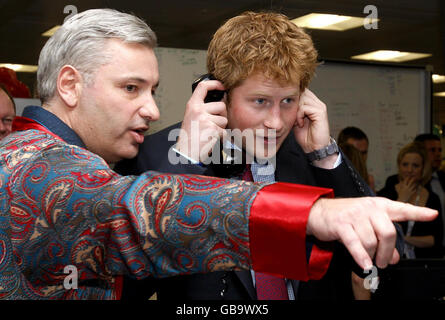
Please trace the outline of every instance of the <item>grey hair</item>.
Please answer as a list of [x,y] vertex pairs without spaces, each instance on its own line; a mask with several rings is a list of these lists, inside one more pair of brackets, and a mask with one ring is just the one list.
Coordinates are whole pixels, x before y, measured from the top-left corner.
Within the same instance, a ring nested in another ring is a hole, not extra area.
[[75,15],[68,19],[47,42],[40,53],[37,75],[37,90],[42,103],[46,102],[54,96],[56,90],[58,73],[64,65],[71,65],[79,71],[87,84],[91,81],[97,69],[108,62],[109,58],[104,50],[107,39],[119,39],[126,43],[132,43],[141,44],[152,49],[156,47],[157,43],[156,35],[146,23],[136,16],[111,9],[91,9]]

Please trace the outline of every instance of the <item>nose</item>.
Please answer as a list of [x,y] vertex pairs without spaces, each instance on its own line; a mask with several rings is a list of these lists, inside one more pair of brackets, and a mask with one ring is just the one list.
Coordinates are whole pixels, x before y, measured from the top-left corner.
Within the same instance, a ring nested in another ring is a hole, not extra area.
[[270,109],[268,113],[267,117],[264,121],[264,125],[269,129],[274,129],[278,132],[280,132],[283,127],[283,122],[281,110],[279,104],[274,104]]
[[139,113],[141,117],[149,121],[155,121],[159,120],[160,114],[159,110],[154,99],[152,95],[150,94],[147,98],[143,103],[143,104],[139,110]]

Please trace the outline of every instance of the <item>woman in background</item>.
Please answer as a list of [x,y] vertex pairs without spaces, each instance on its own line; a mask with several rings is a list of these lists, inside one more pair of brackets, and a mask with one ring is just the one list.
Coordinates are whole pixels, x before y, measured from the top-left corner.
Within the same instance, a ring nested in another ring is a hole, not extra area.
[[403,147],[400,151],[397,158],[398,172],[398,183],[394,184],[387,182],[384,188],[377,193],[378,196],[382,196],[390,199],[413,204],[419,206],[428,207],[439,211],[439,215],[435,220],[428,222],[418,222],[410,221],[401,223],[405,236],[405,245],[404,258],[410,259],[419,258],[441,258],[440,244],[442,237],[441,205],[438,196],[432,192],[430,187],[427,183],[431,178],[431,168],[428,160],[426,151],[421,143],[413,142]]

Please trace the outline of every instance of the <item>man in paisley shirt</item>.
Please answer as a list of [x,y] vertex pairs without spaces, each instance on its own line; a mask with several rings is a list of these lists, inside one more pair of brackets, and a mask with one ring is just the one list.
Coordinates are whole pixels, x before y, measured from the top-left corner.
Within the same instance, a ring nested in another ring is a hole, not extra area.
[[[381,268],[400,259],[394,248],[396,233],[391,220],[432,220],[438,212],[381,199],[368,198],[352,199],[330,199],[333,190],[285,183],[253,183],[200,176],[172,175],[147,172],[139,176],[122,177],[110,169],[109,164],[136,156],[150,122],[159,119],[159,112],[153,98],[159,79],[157,62],[153,49],[156,45],[156,36],[142,20],[134,16],[108,9],[93,9],[73,16],[48,40],[40,54],[37,80],[42,107],[28,107],[13,121],[13,132],[0,142],[0,299],[119,299],[121,292],[123,275],[130,275],[138,279],[150,276],[163,277],[192,273],[251,268],[293,279],[317,279],[323,276],[331,257],[330,251],[314,245],[310,256],[306,257],[306,236],[313,236],[322,241],[342,241],[362,268],[371,268],[373,260]],[[221,88],[221,84],[201,84],[189,103],[201,104],[208,90]],[[66,285],[67,269],[76,271],[78,278],[75,287]]]

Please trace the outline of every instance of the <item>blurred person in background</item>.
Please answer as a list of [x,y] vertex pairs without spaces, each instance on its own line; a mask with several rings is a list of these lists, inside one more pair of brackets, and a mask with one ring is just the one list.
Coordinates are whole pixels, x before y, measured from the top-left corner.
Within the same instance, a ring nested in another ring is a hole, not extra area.
[[12,123],[15,117],[16,113],[16,108],[15,103],[13,99],[5,88],[0,84],[0,140],[7,136],[12,130]]
[[[360,129],[356,127],[346,127],[339,133],[337,141],[339,145],[342,144],[342,145],[349,144],[355,147],[360,152],[362,156],[364,161],[364,165],[366,166],[369,144],[369,140],[366,134]],[[374,192],[376,191],[375,186],[375,182],[374,178],[371,174],[367,174],[367,178],[363,177],[370,187]]]

